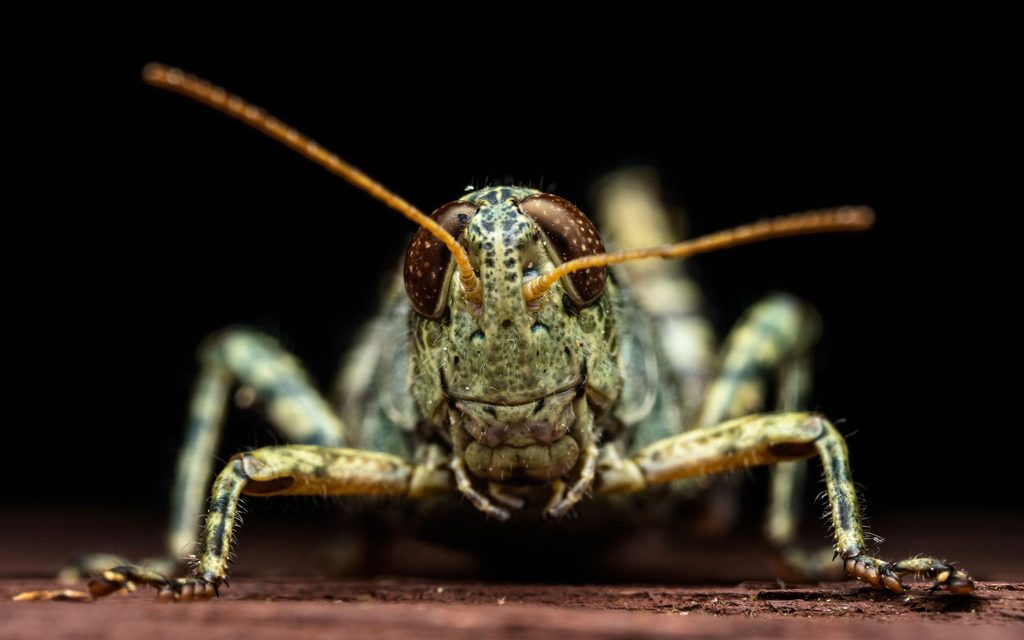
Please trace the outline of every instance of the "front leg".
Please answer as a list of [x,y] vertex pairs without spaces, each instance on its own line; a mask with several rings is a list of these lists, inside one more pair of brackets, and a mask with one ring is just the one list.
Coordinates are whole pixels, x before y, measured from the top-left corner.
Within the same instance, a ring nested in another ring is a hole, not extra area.
[[409,495],[415,468],[398,456],[369,451],[308,445],[290,445],[264,448],[234,456],[216,478],[210,497],[210,506],[202,533],[200,550],[192,578],[170,579],[159,573],[132,566],[123,566],[108,570],[89,584],[93,597],[101,597],[136,584],[146,584],[158,589],[158,600],[206,599],[215,594],[219,586],[227,582],[230,552],[236,523],[235,515],[241,495],[275,496],[280,495]]
[[633,466],[646,485],[749,467],[803,459],[817,454],[822,461],[833,525],[835,555],[842,557],[847,573],[876,586],[881,586],[898,593],[904,590],[900,578],[907,573],[935,579],[935,587],[961,594],[973,591],[973,580],[964,572],[943,561],[927,557],[910,558],[896,563],[886,562],[865,554],[865,545],[854,485],[851,476],[845,442],[833,425],[820,415],[804,413],[782,413],[742,417],[708,428],[664,439],[645,448],[628,460],[621,461],[624,466]]

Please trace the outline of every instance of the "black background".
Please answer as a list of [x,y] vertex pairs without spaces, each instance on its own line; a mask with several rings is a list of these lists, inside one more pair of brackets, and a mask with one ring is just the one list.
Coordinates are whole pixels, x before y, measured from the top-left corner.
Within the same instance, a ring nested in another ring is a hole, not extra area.
[[[683,10],[612,8],[565,16],[535,5],[491,11],[363,6],[328,14],[295,13],[284,5],[194,10],[175,3],[83,13],[59,7],[46,11],[22,68],[30,80],[8,100],[30,111],[10,132],[22,142],[15,190],[30,196],[8,210],[9,333],[17,379],[8,402],[27,411],[10,422],[18,487],[2,498],[10,503],[163,506],[193,374],[195,347],[206,333],[229,324],[246,323],[279,334],[325,387],[358,325],[376,311],[376,297],[413,231],[409,223],[290,151],[204,107],[143,85],[139,70],[151,60],[178,66],[228,88],[296,126],[427,211],[459,196],[465,185],[508,178],[550,190],[588,207],[587,185],[615,167],[641,163],[659,169],[669,201],[687,210],[694,234],[770,216],[830,205],[864,203],[876,208],[880,221],[869,234],[794,239],[702,257],[692,261],[720,333],[760,295],[789,290],[817,304],[827,328],[818,355],[817,408],[842,421],[870,510],[1020,509],[1008,436],[1016,430],[1013,374],[996,372],[989,354],[1016,371],[1018,359],[1005,301],[1018,290],[1000,236],[1016,211],[997,194],[1020,177],[1003,155],[1013,147],[1001,89],[1009,80],[998,71],[1002,41],[956,5],[930,14],[898,15],[849,4],[688,3]],[[234,414],[222,454],[275,439],[260,419]]]

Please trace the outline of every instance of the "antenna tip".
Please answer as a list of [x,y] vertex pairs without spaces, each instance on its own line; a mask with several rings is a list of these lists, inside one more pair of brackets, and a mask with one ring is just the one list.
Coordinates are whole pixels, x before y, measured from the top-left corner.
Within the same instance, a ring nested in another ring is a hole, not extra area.
[[850,206],[840,208],[837,213],[840,222],[845,226],[852,230],[866,230],[874,225],[876,217],[875,212],[870,207],[864,206]]
[[144,81],[152,85],[172,85],[179,84],[185,74],[178,69],[166,66],[160,63],[153,62],[145,65],[142,71],[142,76]]

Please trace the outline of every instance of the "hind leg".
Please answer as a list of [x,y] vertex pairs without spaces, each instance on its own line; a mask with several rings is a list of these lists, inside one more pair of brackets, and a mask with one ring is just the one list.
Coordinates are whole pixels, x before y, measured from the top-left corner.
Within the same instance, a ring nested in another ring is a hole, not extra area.
[[[702,297],[698,285],[688,277],[684,261],[647,260],[624,263],[618,267],[630,292],[652,321],[662,354],[678,385],[676,393],[681,411],[679,430],[693,428],[700,401],[712,376],[716,349],[714,332],[704,313]],[[663,204],[657,174],[652,170],[638,167],[618,171],[604,178],[595,189],[596,215],[609,249],[653,246],[680,242],[685,234],[683,215],[677,211],[671,211]]]
[[[671,373],[672,384],[664,383],[662,389],[671,399],[668,420],[648,421],[645,430],[636,434],[639,446],[696,427],[701,401],[713,376],[717,348],[715,332],[705,315],[702,295],[698,284],[688,276],[685,261],[630,261],[619,266],[618,271],[630,293],[653,326],[657,350],[663,357],[663,363]],[[595,214],[609,249],[663,245],[683,241],[687,233],[685,216],[681,210],[669,208],[665,203],[657,171],[648,168],[634,167],[617,171],[603,178],[594,188]],[[694,489],[689,482],[676,483],[672,490],[686,495],[686,500],[701,499],[704,509],[703,516],[687,525],[705,537],[714,537],[734,526],[739,514],[736,478],[720,477],[711,482],[703,482],[698,496],[691,496]],[[650,428],[657,423],[661,428]]]
[[[792,412],[806,409],[811,389],[812,374],[810,351],[820,332],[820,318],[811,307],[789,296],[777,294],[760,301],[749,310],[727,337],[721,357],[721,372],[711,385],[700,419],[700,425],[707,426],[761,410],[765,407],[766,381],[774,377],[777,382],[776,411]],[[807,468],[806,460],[793,460],[772,465],[769,505],[765,522],[765,534],[781,561],[797,578],[810,579],[842,576],[842,570],[833,563],[832,550],[827,548],[809,550],[798,546],[797,540]]]
[[[271,337],[248,329],[233,328],[211,335],[201,346],[197,353],[201,368],[190,402],[184,442],[179,454],[171,501],[171,514],[164,556],[141,561],[138,565],[163,573],[174,573],[181,567],[182,557],[193,544],[209,483],[231,389],[238,386],[240,405],[258,403],[264,407],[271,423],[284,439],[295,443],[337,446],[342,443],[345,435],[342,422],[314,387],[298,360]],[[92,554],[83,557],[61,571],[61,582],[77,581],[84,575],[96,574],[115,565],[128,565],[124,559],[106,554]]]
[[[838,579],[842,574],[842,568],[833,563],[833,550],[829,548],[807,549],[798,545],[798,530],[803,507],[803,499],[807,473],[807,460],[788,461],[772,465],[769,502],[764,525],[765,535],[786,568],[790,570],[795,578],[805,580]],[[803,356],[782,367],[779,378],[779,395],[777,408],[778,412],[795,412],[806,408],[811,384],[811,364],[809,356]]]
[[[941,560],[925,557],[911,558],[891,564],[867,554],[845,443],[838,431],[824,418],[815,414],[787,413],[738,417],[761,409],[765,393],[765,378],[774,371],[780,371],[780,406],[801,405],[809,385],[807,352],[818,333],[818,320],[812,309],[787,296],[774,296],[754,306],[730,334],[723,353],[721,371],[710,388],[699,421],[700,428],[653,443],[633,455],[630,461],[641,480],[631,487],[667,482],[757,465],[785,463],[790,465],[817,454],[822,460],[835,537],[834,554],[842,557],[847,574],[898,593],[903,589],[900,576],[909,573],[935,578],[936,585],[957,593],[968,593],[974,586],[968,575]],[[794,546],[798,488],[801,471],[800,466],[787,466],[773,475],[773,503],[769,511],[768,534],[796,570],[811,574],[825,563],[820,555],[804,553]]]

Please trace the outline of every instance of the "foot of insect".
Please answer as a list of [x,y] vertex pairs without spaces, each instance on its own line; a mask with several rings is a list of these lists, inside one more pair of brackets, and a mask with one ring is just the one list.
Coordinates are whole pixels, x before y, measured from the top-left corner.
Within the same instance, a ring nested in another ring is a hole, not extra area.
[[704,429],[685,433],[651,444],[633,456],[633,461],[642,472],[646,483],[652,484],[763,464],[774,464],[818,456],[824,473],[834,535],[836,556],[841,557],[848,574],[872,585],[898,593],[903,593],[902,575],[912,574],[934,580],[933,589],[944,589],[956,594],[970,593],[974,587],[974,581],[963,571],[946,562],[928,557],[915,557],[892,563],[862,554],[865,544],[856,494],[850,470],[845,442],[834,426],[819,414],[793,412],[747,416]]
[[160,573],[136,566],[126,565],[106,570],[98,577],[89,582],[88,587],[90,595],[96,599],[120,592],[132,592],[138,585],[151,586],[157,589],[157,600],[163,602],[201,600],[207,600],[219,594],[219,585],[228,583],[225,579],[211,575],[207,577],[169,578]]
[[954,594],[970,594],[974,589],[974,581],[968,574],[949,563],[929,557],[912,558],[893,563],[883,561],[866,555],[856,555],[845,558],[845,568],[847,573],[875,587],[883,588],[896,593],[904,593],[904,587],[900,577],[911,574],[934,581],[930,590],[946,590]]

